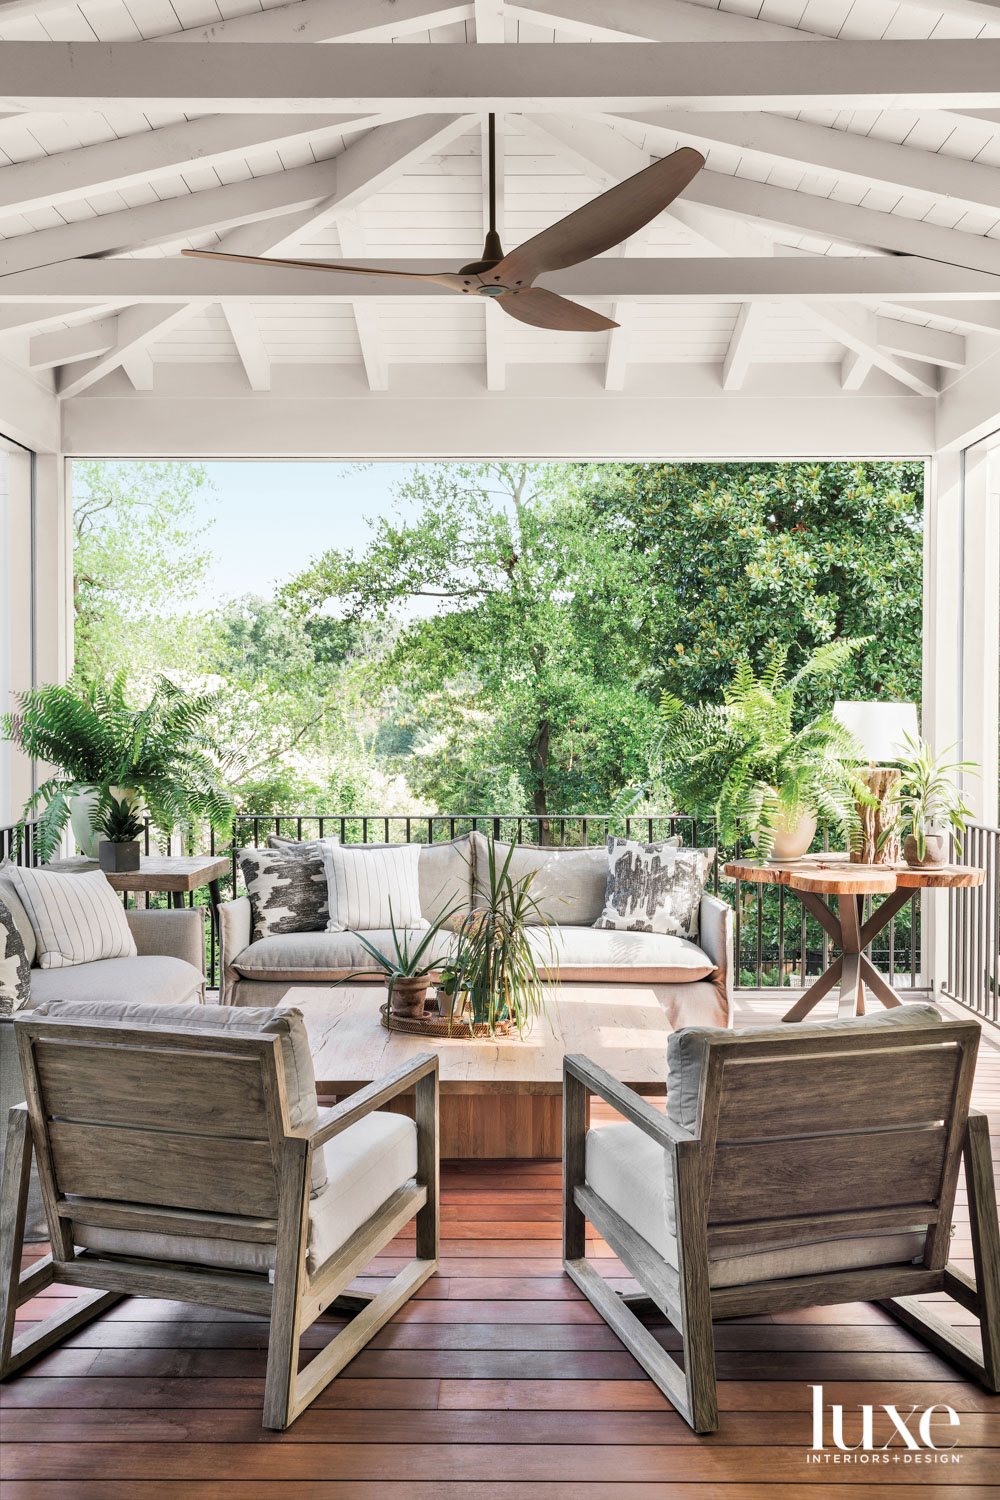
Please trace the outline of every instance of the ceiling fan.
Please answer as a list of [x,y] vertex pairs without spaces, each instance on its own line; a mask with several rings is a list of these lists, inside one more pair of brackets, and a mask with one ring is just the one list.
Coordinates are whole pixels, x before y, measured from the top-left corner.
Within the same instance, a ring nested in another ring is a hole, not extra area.
[[304,260],[261,257],[206,250],[182,250],[183,255],[232,261],[427,281],[444,286],[453,291],[496,299],[506,313],[526,324],[559,331],[601,331],[619,326],[611,319],[534,284],[537,275],[575,265],[603,253],[638,231],[671,203],[705,164],[705,158],[693,148],[682,148],[623,181],[505,255],[496,228],[496,180],[495,115],[489,115],[489,182],[490,218],[482,258],[454,272],[415,273]]

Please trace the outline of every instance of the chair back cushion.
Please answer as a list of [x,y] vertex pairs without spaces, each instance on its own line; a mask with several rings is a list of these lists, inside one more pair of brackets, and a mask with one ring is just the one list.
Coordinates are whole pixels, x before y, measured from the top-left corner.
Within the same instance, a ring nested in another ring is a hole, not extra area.
[[62,968],[104,959],[136,956],[136,946],[120,899],[101,870],[68,874],[29,867],[10,866],[8,874],[34,929],[40,968]]

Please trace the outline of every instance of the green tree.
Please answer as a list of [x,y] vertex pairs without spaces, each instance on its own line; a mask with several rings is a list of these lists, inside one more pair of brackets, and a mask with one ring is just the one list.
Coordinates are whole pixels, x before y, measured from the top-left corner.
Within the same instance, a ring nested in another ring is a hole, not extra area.
[[371,543],[359,556],[330,550],[286,588],[284,599],[311,618],[334,609],[346,620],[378,622],[395,616],[398,630],[384,659],[385,676],[401,686],[421,727],[406,769],[412,784],[449,806],[481,811],[485,797],[498,796],[544,818],[553,812],[596,809],[641,768],[642,750],[652,730],[654,677],[646,650],[644,561],[617,525],[606,526],[577,491],[572,471],[561,466],[485,463],[419,467],[399,491],[415,520],[380,518]]
[[205,542],[211,523],[200,520],[202,502],[213,493],[203,466],[193,463],[92,461],[73,464],[75,655],[77,673],[90,680],[112,675],[126,662],[135,678],[189,665],[197,634],[197,624],[187,611],[207,579],[212,556]]
[[[837,638],[869,636],[871,640],[839,674],[832,688],[835,697],[920,699],[922,519],[922,466],[918,463],[838,462],[832,463],[679,464],[586,466],[580,479],[600,525],[619,524],[644,561],[648,580],[648,650],[660,669],[660,686],[685,702],[719,701],[735,660],[745,651],[759,671],[775,646],[787,646],[793,671],[820,645]],[[830,701],[831,685],[815,683],[797,706],[805,717]]]

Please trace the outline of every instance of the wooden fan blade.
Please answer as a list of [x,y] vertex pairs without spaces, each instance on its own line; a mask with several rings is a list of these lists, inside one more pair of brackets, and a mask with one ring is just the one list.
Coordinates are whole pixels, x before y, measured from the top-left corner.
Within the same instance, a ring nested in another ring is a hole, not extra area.
[[520,282],[528,287],[540,273],[575,265],[609,250],[639,230],[671,203],[704,165],[706,159],[694,149],[685,147],[625,180],[512,251],[494,268],[493,275],[511,287]]
[[417,279],[446,286],[451,290],[460,291],[468,279],[456,273],[414,273],[316,261],[253,256],[203,250],[182,249],[182,255],[200,258],[207,258],[242,263],[348,273],[373,276]]
[[560,331],[596,332],[612,329],[620,325],[602,315],[543,288],[534,287],[495,299],[507,314],[520,321],[538,327]]

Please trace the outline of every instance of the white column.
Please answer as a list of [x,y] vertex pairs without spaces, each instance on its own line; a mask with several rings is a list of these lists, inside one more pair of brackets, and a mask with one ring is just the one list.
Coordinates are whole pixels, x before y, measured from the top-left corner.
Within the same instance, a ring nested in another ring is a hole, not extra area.
[[1000,436],[966,450],[963,503],[963,546],[960,728],[961,758],[978,763],[981,775],[965,777],[962,790],[977,822],[998,826],[998,710],[1000,706]]
[[[13,695],[31,684],[33,659],[32,592],[31,456],[26,450],[0,438],[0,713],[13,708]],[[0,741],[0,827],[14,822],[32,789],[31,766],[7,741]]]

